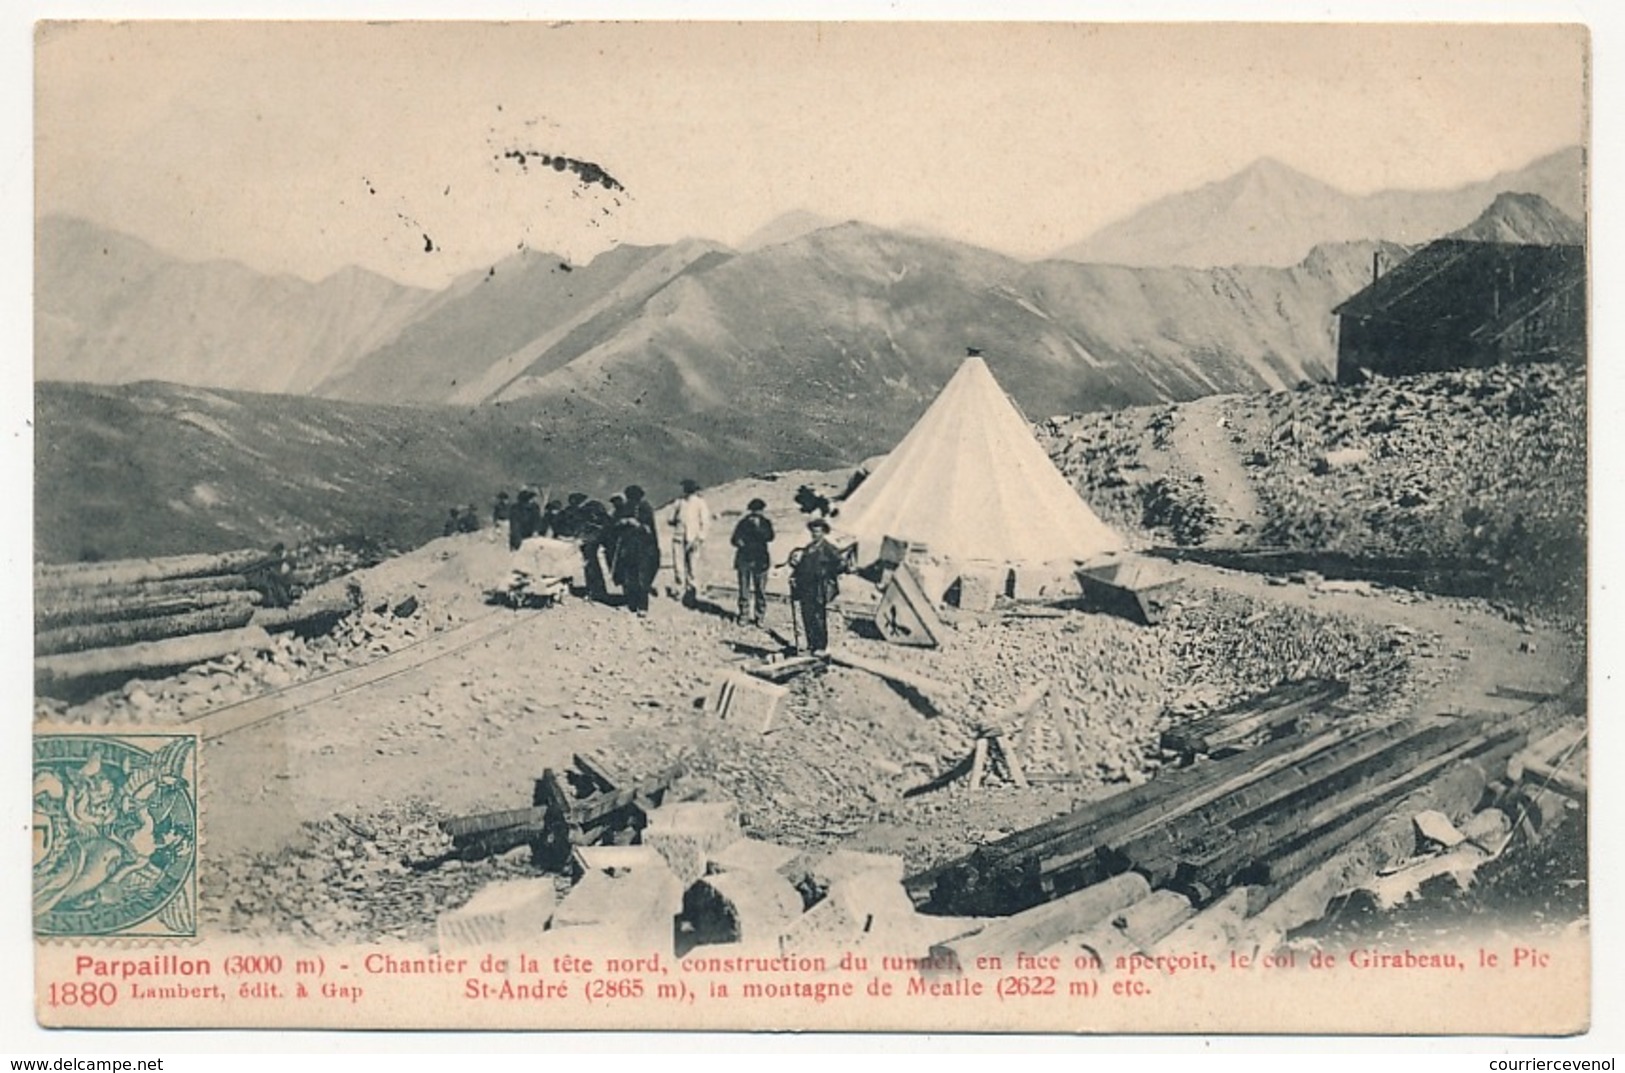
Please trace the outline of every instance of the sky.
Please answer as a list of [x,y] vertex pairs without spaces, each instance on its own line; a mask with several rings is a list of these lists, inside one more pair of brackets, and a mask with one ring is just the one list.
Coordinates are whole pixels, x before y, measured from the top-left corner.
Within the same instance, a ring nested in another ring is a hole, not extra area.
[[[1586,139],[1586,36],[1560,26],[805,23],[83,23],[46,24],[36,33],[35,209],[77,215],[129,232],[187,259],[222,257],[315,280],[350,263],[431,287],[527,246],[581,261],[616,243],[659,243],[692,236],[733,243],[790,210],[925,230],[1028,258],[1058,250],[1157,197],[1227,176],[1266,155],[1350,192],[1462,185]],[[617,188],[541,164],[536,152],[596,164]]]

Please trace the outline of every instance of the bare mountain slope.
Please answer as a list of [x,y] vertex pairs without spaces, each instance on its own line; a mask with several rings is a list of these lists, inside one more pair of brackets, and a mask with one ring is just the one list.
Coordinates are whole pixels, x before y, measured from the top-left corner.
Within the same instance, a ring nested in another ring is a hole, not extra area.
[[[870,418],[897,429],[944,384],[968,346],[983,349],[1002,384],[1031,413],[1090,410],[1224,392],[1280,388],[1328,376],[1334,355],[1331,308],[1368,282],[1372,245],[1328,246],[1292,269],[1131,269],[1052,262],[1029,266],[982,249],[849,223],[740,257],[680,280],[649,301],[642,314],[570,362],[512,382],[500,397],[569,399],[610,409],[636,405],[648,413],[691,413],[729,407],[839,422]],[[1384,247],[1390,264],[1405,255],[1398,247]]]
[[476,404],[501,393],[508,383],[521,374],[547,372],[566,363],[601,336],[637,314],[646,300],[689,269],[728,256],[727,250],[710,243],[688,241],[665,247],[619,246],[578,267],[550,254],[526,250],[487,270],[468,274],[442,293],[401,334],[342,374],[324,381],[316,391],[330,398],[410,404]]
[[49,216],[39,222],[36,239],[36,374],[38,378],[108,383],[157,378],[200,385],[301,394],[385,341],[414,315],[428,294],[358,268],[345,269],[315,284],[290,276],[268,276],[231,261],[185,262],[171,257],[138,240],[82,220]]
[[1313,246],[1329,242],[1378,239],[1410,245],[1420,244],[1467,225],[1503,192],[1536,193],[1574,219],[1585,219],[1585,164],[1583,150],[1573,146],[1483,181],[1448,190],[1389,190],[1363,196],[1352,195],[1270,159],[1260,160],[1228,178],[1158,200],[1054,254],[1057,258],[1089,263],[1207,266],[1240,264],[1291,265],[1302,259]]

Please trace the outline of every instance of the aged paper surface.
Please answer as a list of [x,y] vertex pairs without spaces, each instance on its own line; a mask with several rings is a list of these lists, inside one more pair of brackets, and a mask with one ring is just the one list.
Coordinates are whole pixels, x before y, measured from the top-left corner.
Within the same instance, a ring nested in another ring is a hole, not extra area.
[[[36,1015],[46,1026],[1568,1034],[1590,1023],[1585,580],[1589,38],[1566,26],[174,24],[48,23],[36,34],[36,524],[32,886]],[[823,554],[808,519],[824,519],[852,571],[834,580],[790,567]],[[746,526],[752,513],[772,523],[756,598]]]

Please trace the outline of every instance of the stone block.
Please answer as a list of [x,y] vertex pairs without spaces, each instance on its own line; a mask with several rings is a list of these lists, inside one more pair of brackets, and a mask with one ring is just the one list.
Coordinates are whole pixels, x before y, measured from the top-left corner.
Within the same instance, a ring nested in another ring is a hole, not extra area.
[[683,908],[683,884],[668,868],[644,866],[616,875],[601,871],[589,872],[575,886],[558,906],[553,916],[553,931],[586,927],[599,934],[615,937],[617,946],[628,948],[644,947],[671,950],[676,918]]
[[479,890],[463,907],[441,914],[437,922],[438,946],[440,951],[502,947],[526,942],[543,931],[553,915],[557,901],[553,880],[545,878],[498,881]]
[[642,842],[659,853],[673,874],[686,886],[705,874],[707,860],[713,854],[741,838],[737,803],[727,802],[683,802],[663,806],[647,813],[648,824],[642,833]]
[[756,871],[777,872],[799,855],[799,850],[773,843],[746,837],[739,839],[710,855],[707,862],[707,868],[709,873],[723,873],[733,871]]
[[691,928],[696,943],[739,943],[749,945],[773,943],[802,912],[802,897],[787,879],[772,872],[736,871],[708,876],[690,886],[683,896],[682,920]]

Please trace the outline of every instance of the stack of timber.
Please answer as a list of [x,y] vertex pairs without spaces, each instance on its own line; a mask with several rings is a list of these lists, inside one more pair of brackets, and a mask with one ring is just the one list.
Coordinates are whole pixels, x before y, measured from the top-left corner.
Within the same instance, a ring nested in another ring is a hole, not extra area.
[[1218,756],[1296,731],[1301,721],[1326,713],[1329,707],[1349,693],[1348,683],[1323,679],[1308,679],[1280,685],[1259,697],[1252,698],[1170,728],[1161,734],[1161,749],[1188,761],[1197,756]]
[[60,691],[77,683],[181,667],[268,645],[267,630],[294,626],[316,615],[346,614],[351,606],[268,608],[253,576],[267,565],[268,554],[255,548],[233,552],[35,567],[35,678],[42,692]]
[[936,910],[965,915],[996,915],[1025,910],[1129,872],[1143,876],[1153,889],[1174,891],[1200,909],[1237,885],[1278,886],[1309,869],[1379,821],[1394,803],[1466,762],[1498,779],[1510,758],[1527,744],[1527,730],[1477,717],[1438,717],[1400,721],[1368,729],[1287,735],[1250,750],[1172,770],[1144,784],[982,847],[963,859],[910,880],[910,892]]
[[659,806],[674,783],[686,773],[683,765],[674,765],[638,781],[628,781],[588,754],[574,754],[572,767],[561,774],[548,767],[535,782],[532,806],[454,818],[441,823],[442,830],[453,839],[453,851],[445,857],[423,863],[427,867],[452,858],[471,860],[530,845],[533,861],[543,868],[562,870],[577,847],[595,845],[632,845],[647,822],[647,812]]

